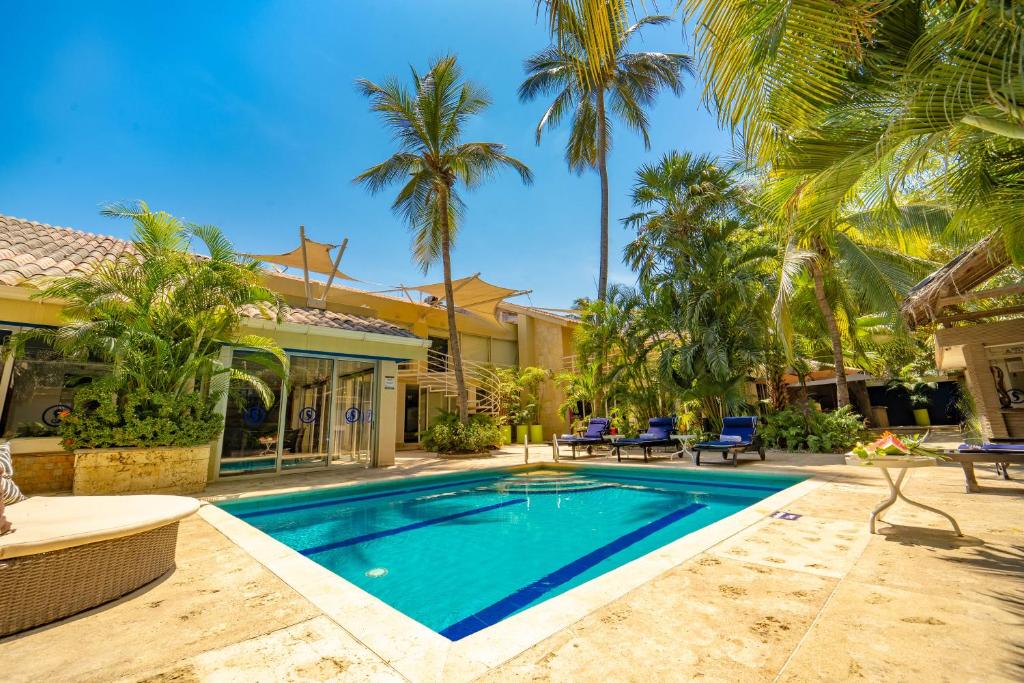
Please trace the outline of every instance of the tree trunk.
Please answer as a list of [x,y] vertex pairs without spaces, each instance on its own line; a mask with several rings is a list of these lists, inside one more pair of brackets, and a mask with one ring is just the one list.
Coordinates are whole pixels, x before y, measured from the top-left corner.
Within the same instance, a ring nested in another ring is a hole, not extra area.
[[825,321],[831,342],[836,379],[837,407],[841,408],[849,404],[849,394],[846,377],[841,336],[832,307],[828,301],[825,290],[823,274],[819,264],[815,262],[810,266],[813,278],[817,303]]
[[460,343],[456,322],[456,315],[452,282],[451,255],[451,246],[449,226],[448,197],[446,191],[439,194],[439,210],[441,223],[442,257],[448,327],[449,333],[449,355],[454,365],[454,369],[459,418],[462,423],[468,423],[468,398],[463,370]]
[[608,206],[609,198],[609,193],[607,167],[607,124],[603,89],[598,89],[596,98],[597,120],[597,162],[600,179],[600,265],[598,287],[598,298],[602,301],[606,300],[607,294],[609,258],[609,210]]

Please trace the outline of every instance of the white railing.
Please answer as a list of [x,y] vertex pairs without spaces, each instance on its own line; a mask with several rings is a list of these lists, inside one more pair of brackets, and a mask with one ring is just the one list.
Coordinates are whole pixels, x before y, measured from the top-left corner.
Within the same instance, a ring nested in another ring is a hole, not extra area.
[[[448,355],[428,348],[426,360],[403,363],[398,366],[399,378],[408,383],[418,384],[421,389],[442,394],[448,398],[457,398],[457,391],[454,366]],[[463,373],[468,395],[468,405],[471,413],[483,413],[496,415],[498,410],[497,398],[498,380],[494,365],[480,362],[463,359]]]

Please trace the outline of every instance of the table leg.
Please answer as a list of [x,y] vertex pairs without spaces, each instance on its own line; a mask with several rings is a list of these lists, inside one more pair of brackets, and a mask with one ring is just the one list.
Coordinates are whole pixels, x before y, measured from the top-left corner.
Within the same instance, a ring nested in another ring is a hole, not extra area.
[[893,481],[887,469],[881,469],[889,488],[889,497],[877,505],[871,512],[869,527],[872,534],[876,533],[875,528],[876,520],[885,521],[880,519],[880,514],[894,504],[898,497],[898,488],[901,484],[906,473],[906,469],[901,469],[899,474],[895,483]]
[[966,491],[969,493],[979,492],[980,488],[976,479],[973,462],[963,461],[961,464],[965,477],[966,485]]
[[898,483],[896,492],[899,498],[909,504],[926,510],[946,518],[951,524],[957,536],[963,536],[959,526],[955,519],[949,514],[937,509],[907,498],[899,489]]

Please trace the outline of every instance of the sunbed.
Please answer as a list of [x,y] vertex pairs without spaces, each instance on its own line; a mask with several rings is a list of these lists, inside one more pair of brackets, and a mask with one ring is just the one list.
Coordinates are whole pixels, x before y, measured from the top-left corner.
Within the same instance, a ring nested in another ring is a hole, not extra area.
[[676,445],[671,437],[674,427],[675,420],[671,417],[650,418],[647,432],[643,433],[632,439],[618,439],[613,446],[618,461],[622,461],[622,448],[641,447],[644,457],[644,461],[648,461],[653,448]]
[[137,589],[165,574],[174,567],[178,522],[198,510],[199,502],[192,498],[163,495],[130,495],[126,496],[38,496],[6,507],[5,514],[13,526],[12,531],[0,537],[0,637],[52,622],[116,599]]
[[947,452],[947,456],[952,460],[960,464],[964,472],[967,492],[976,492],[981,491],[974,473],[974,465],[984,463],[995,463],[996,473],[1009,480],[1008,469],[1009,464],[1024,464],[1024,443],[985,443],[979,445],[961,444],[956,451]]
[[594,446],[603,444],[610,429],[610,420],[607,418],[591,418],[588,424],[587,430],[581,436],[565,435],[556,438],[556,449],[561,445],[570,445],[572,448],[572,458],[576,458],[577,447],[585,446],[588,454],[592,454]]
[[701,452],[709,452],[720,453],[726,461],[731,455],[733,467],[737,465],[737,455],[750,450],[755,450],[759,453],[761,460],[765,460],[765,452],[760,437],[757,432],[757,416],[743,416],[741,417],[725,417],[723,421],[723,428],[718,440],[694,444],[691,448],[695,455],[694,460],[695,465],[700,466]]

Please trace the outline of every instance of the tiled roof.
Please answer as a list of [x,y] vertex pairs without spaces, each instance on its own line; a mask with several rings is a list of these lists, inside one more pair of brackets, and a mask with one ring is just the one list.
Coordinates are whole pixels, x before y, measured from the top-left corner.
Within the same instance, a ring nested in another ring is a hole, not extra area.
[[0,214],[0,284],[15,286],[49,277],[57,277],[86,272],[102,261],[111,261],[124,251],[132,249],[130,243],[116,238],[88,233],[11,217]]
[[[397,325],[378,319],[359,316],[314,308],[286,306],[281,313],[281,321],[285,323],[312,326],[411,338],[419,338],[415,334]],[[242,306],[239,311],[243,317],[254,318],[265,318],[256,306],[252,305]]]
[[[121,253],[134,249],[129,241],[7,216],[0,214],[0,284],[14,286],[32,284],[49,277],[57,277],[87,272],[100,262],[115,260]],[[329,328],[413,338],[418,336],[397,325],[378,319],[317,309],[287,307],[280,316],[283,322]],[[263,318],[256,306],[246,306],[239,311],[244,317]]]

